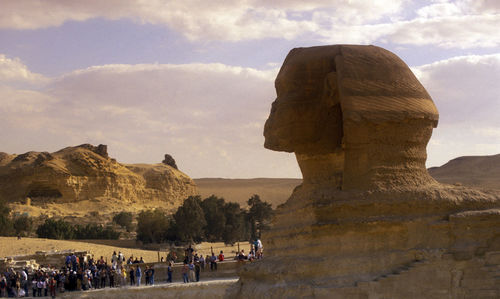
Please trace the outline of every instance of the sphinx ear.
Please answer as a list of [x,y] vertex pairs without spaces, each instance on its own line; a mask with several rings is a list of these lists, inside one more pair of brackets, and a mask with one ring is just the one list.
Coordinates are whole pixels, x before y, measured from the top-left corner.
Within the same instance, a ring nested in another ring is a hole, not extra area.
[[324,88],[324,92],[323,96],[328,107],[331,107],[335,105],[340,104],[339,93],[339,89],[337,77],[337,74],[334,70],[326,75],[324,83],[325,84]]

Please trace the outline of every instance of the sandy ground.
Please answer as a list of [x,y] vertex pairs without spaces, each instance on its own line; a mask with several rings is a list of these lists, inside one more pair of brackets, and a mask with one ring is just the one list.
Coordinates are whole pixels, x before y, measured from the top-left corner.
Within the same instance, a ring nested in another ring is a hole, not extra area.
[[274,208],[287,201],[294,189],[298,185],[302,184],[302,179],[276,178],[237,179],[207,178],[194,179],[194,180],[203,199],[213,194],[223,198],[227,201],[235,202],[239,203],[241,207],[246,207],[248,199],[254,194],[258,194],[262,200],[272,204]]
[[[120,251],[128,258],[129,256],[142,257],[147,262],[156,262],[158,259],[158,251],[135,249],[84,242],[56,240],[36,238],[23,238],[19,240],[14,237],[0,237],[0,258],[9,256],[33,254],[40,251],[85,250],[93,254],[97,257],[103,256],[110,259],[113,251]],[[212,248],[217,253],[222,249],[227,257],[234,256],[238,248],[237,244],[234,246],[226,246],[221,242],[219,243],[202,243],[194,246],[195,250],[200,254],[209,254]],[[249,245],[248,243],[240,243],[241,248],[247,252]],[[166,257],[166,252],[162,251],[159,256]]]

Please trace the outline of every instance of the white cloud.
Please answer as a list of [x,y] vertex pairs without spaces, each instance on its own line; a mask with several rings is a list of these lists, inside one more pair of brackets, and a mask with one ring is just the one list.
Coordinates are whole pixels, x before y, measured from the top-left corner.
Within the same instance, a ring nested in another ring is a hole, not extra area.
[[21,84],[36,85],[45,84],[48,82],[48,78],[44,77],[43,75],[31,72],[18,58],[10,59],[5,54],[0,54],[0,84],[16,84],[23,85]]
[[[103,65],[75,71],[54,79],[41,91],[22,90],[11,88],[0,88],[0,125],[2,129],[0,139],[10,141],[3,145],[2,151],[17,153],[30,150],[53,151],[66,146],[84,143],[108,144],[110,155],[123,162],[134,163],[159,163],[165,153],[172,154],[182,170],[194,177],[218,176],[222,177],[283,176],[287,177],[300,175],[293,156],[285,154],[276,154],[263,148],[263,126],[274,97],[273,80],[278,70],[260,71],[249,68],[235,67],[219,64],[191,64],[181,65],[141,64],[137,65]],[[284,160],[290,163],[279,166]]]
[[358,0],[343,0],[329,1],[325,0],[309,1],[265,1],[261,0],[211,1],[192,0],[178,1],[151,0],[147,1],[121,1],[117,0],[105,1],[66,1],[50,0],[43,2],[35,0],[18,1],[14,0],[7,0],[2,3],[0,14],[0,28],[27,29],[43,28],[60,25],[67,21],[80,21],[100,17],[114,20],[122,18],[131,19],[139,23],[162,24],[180,32],[190,39],[228,40],[233,41],[273,37],[278,38],[292,39],[303,34],[311,34],[320,29],[321,24],[315,23],[310,16],[313,12],[322,12],[335,16],[334,20],[343,23],[361,24],[368,21],[377,20],[400,11],[403,0],[366,1]]
[[500,32],[497,27],[500,22],[500,14],[488,14],[482,15],[447,16],[432,18],[418,18],[408,21],[403,21],[391,24],[390,29],[383,37],[397,44],[422,45],[434,45],[445,48],[463,48],[461,49],[484,47],[495,47],[500,45]]
[[259,0],[211,1],[194,0],[172,1],[155,0],[145,1],[136,0],[124,1],[117,0],[101,1],[69,1],[49,0],[42,2],[35,0],[18,1],[14,0],[7,0],[2,2],[0,13],[0,28],[34,29],[60,25],[67,21],[83,21],[93,18],[104,18],[112,20],[129,19],[141,24],[145,23],[163,25],[179,32],[191,40],[216,40],[235,41],[271,38],[283,38],[288,40],[304,38],[325,42],[342,43],[391,43],[417,45],[435,45],[445,48],[462,48],[495,47],[500,45],[500,32],[497,28],[500,21],[500,2],[491,0],[468,0],[419,2],[404,0],[386,0],[374,1],[352,0],[316,0],[310,1],[288,0],[271,1]]
[[461,14],[461,10],[459,6],[454,3],[444,2],[442,3],[436,3],[425,6],[417,10],[416,14],[420,17],[427,18],[441,17],[457,15]]
[[428,146],[429,155],[428,166],[440,165],[457,156],[470,155],[500,154],[500,116],[500,86],[496,83],[500,81],[500,54],[494,55],[457,57],[414,68],[416,74],[433,98],[440,113],[440,119],[438,128],[434,130],[432,141]]

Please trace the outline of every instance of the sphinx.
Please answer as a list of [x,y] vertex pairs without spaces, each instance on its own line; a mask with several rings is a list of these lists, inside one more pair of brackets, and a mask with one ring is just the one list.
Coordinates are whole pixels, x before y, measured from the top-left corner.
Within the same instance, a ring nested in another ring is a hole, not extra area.
[[294,49],[288,55],[276,79],[277,99],[273,102],[271,112],[264,129],[265,147],[272,150],[294,152],[303,175],[304,184],[321,184],[336,185],[340,190],[402,187],[410,185],[422,185],[436,183],[425,170],[426,146],[438,122],[439,114],[430,96],[405,63],[391,52],[375,46],[337,45]]
[[380,47],[359,45],[334,45],[293,49],[286,58],[275,81],[277,97],[272,104],[270,115],[264,126],[265,147],[272,150],[295,153],[303,178],[303,184],[295,189],[288,201],[279,208],[271,230],[261,237],[266,245],[265,259],[241,269],[239,282],[227,291],[227,297],[264,298],[282,297],[356,298],[491,298],[500,295],[500,276],[497,271],[500,267],[500,195],[458,186],[438,184],[428,173],[425,166],[427,156],[426,147],[434,129],[438,124],[439,114],[431,97],[406,64],[394,54]]

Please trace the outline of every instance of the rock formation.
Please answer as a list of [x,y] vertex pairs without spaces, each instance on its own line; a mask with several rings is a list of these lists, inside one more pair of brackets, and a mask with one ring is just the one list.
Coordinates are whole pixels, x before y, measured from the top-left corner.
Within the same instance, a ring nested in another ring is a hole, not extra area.
[[375,46],[336,45],[294,49],[288,55],[276,79],[277,98],[264,128],[265,148],[295,153],[303,176],[303,184],[295,189],[289,200],[279,209],[271,230],[263,236],[265,259],[245,268],[240,274],[239,283],[227,291],[227,297],[258,298],[500,298],[500,196],[462,187],[438,184],[425,170],[426,145],[438,120],[438,113],[431,98],[404,62],[391,52]]
[[165,154],[165,158],[162,162],[162,163],[170,166],[176,169],[178,169],[178,168],[174,159],[171,155],[167,154]]
[[133,202],[144,203],[155,200],[165,203],[165,207],[174,207],[180,205],[184,199],[191,195],[198,194],[196,185],[188,176],[175,168],[162,163],[152,165],[142,164],[136,164],[130,165],[118,163],[113,159],[109,158],[106,145],[93,146],[89,144],[85,144],[75,147],[68,147],[54,153],[42,152],[29,152],[19,155],[10,155],[0,152],[0,197],[9,202],[24,202],[26,198],[30,198],[33,204],[50,202],[55,203],[68,203],[101,198],[116,199],[125,204]]

